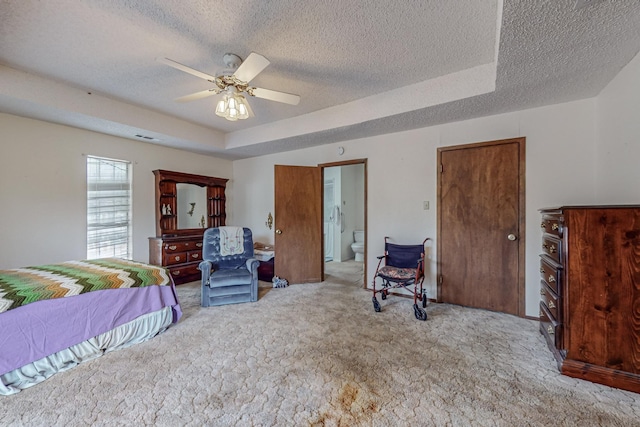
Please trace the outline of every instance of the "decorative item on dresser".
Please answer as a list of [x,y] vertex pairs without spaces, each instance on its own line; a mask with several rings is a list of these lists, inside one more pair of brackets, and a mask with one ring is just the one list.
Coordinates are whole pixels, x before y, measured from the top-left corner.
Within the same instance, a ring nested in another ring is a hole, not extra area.
[[203,234],[206,228],[224,226],[226,221],[225,189],[228,179],[161,170],[155,170],[155,199],[156,237],[149,237],[149,264],[167,266],[175,283],[179,284],[200,279],[199,263],[202,257]]
[[541,278],[540,329],[556,359],[561,372],[566,375],[640,393],[640,205],[628,206],[569,206],[542,209],[542,251],[540,267]]

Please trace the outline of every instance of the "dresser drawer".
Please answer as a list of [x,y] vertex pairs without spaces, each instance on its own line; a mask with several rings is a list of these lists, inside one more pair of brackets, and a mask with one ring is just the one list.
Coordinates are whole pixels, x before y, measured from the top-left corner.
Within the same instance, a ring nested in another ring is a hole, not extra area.
[[198,270],[198,264],[191,264],[184,266],[170,267],[169,269],[172,276],[176,279],[184,277],[193,276],[200,276],[200,270]]
[[561,241],[555,237],[544,235],[542,241],[542,251],[547,255],[554,261],[559,264],[561,264],[562,257],[561,254],[562,248]]
[[540,286],[541,302],[544,303],[550,314],[552,319],[557,321],[561,318],[559,311],[559,297],[548,287],[544,281],[541,281]]
[[192,250],[198,250],[202,248],[203,243],[201,241],[195,242],[197,241],[188,241],[186,242],[168,242],[164,243],[164,252],[167,253],[184,252]]
[[541,228],[544,233],[545,233],[557,236],[558,237],[562,237],[562,233],[563,231],[562,227],[562,223],[559,215],[545,215],[542,217]]
[[165,253],[163,257],[163,265],[171,265],[180,264],[188,262],[188,259],[187,252],[181,252],[179,253]]
[[194,261],[201,261],[202,257],[202,251],[200,250],[198,251],[189,251],[187,254],[188,260],[189,262]]
[[541,277],[544,281],[557,295],[561,295],[560,288],[562,270],[562,267],[554,263],[546,258],[546,256],[542,256],[540,262],[540,271]]
[[561,339],[562,329],[561,325],[549,312],[545,304],[541,300],[540,305],[540,329],[542,333],[545,337],[550,346],[554,347],[558,349],[562,349],[562,343]]

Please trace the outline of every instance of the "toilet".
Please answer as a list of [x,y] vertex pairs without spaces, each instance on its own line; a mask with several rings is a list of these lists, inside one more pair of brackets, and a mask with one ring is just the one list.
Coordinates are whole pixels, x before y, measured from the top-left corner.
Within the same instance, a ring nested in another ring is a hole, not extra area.
[[353,232],[354,238],[354,243],[351,244],[351,248],[355,255],[355,261],[362,262],[364,261],[365,234],[363,230],[356,230]]

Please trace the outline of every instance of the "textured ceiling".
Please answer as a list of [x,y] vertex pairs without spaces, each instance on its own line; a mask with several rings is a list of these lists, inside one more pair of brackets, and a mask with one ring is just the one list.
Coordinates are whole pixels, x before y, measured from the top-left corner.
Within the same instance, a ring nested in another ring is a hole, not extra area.
[[[431,0],[413,1],[381,0],[359,1],[240,0],[212,2],[208,0],[54,0],[46,1],[2,0],[0,10],[0,111],[51,121],[134,139],[137,133],[156,138],[155,143],[228,158],[242,158],[448,122],[595,96],[640,49],[640,4],[639,0],[557,1],[529,0]],[[212,114],[217,96],[180,104],[172,99],[212,87],[206,81],[156,62],[155,57],[166,57],[212,75],[223,70],[222,54],[232,51],[244,58],[253,50],[269,58],[272,64],[250,83],[255,86],[299,94],[302,100],[297,107],[250,97],[255,118],[231,123]]]

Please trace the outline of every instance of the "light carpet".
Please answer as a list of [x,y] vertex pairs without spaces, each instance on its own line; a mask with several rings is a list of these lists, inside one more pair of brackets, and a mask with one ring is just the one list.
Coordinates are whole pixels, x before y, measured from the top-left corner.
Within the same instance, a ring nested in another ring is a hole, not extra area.
[[627,426],[640,425],[640,395],[560,375],[535,321],[487,311],[436,303],[427,307],[429,318],[425,323],[414,318],[411,299],[392,297],[382,302],[382,313],[373,312],[370,293],[358,286],[333,279],[322,283],[298,285],[275,289],[262,282],[258,302],[207,308],[199,307],[199,283],[178,286],[178,295],[185,314],[180,322],[148,342],[104,355],[12,396],[0,397],[0,424],[15,426],[109,426],[113,425],[196,426]]

